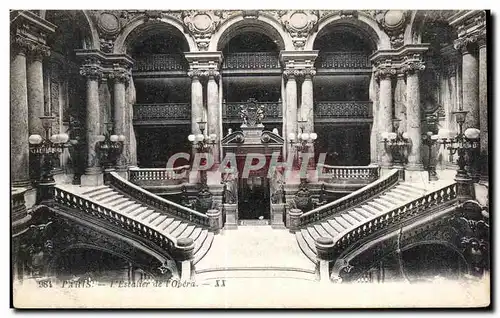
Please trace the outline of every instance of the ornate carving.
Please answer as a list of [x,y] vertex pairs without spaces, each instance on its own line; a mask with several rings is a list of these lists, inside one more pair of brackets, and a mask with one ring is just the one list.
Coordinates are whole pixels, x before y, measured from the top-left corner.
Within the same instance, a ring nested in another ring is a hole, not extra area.
[[404,33],[405,27],[408,22],[408,12],[403,10],[376,10],[374,13],[374,17],[377,22],[384,30],[388,34],[390,38],[392,48],[397,48],[401,47],[404,43]]
[[50,48],[44,44],[38,43],[33,42],[32,45],[29,45],[29,57],[34,60],[38,60],[41,61],[46,57],[50,56]]
[[208,77],[209,75],[208,71],[206,70],[196,69],[198,70],[191,70],[187,72],[188,76],[194,79],[199,79]]
[[395,75],[397,74],[397,69],[389,62],[385,62],[387,63],[382,63],[376,66],[375,74],[374,74],[377,79],[389,79]]
[[193,37],[200,51],[204,51],[208,50],[209,43],[212,36],[222,22],[222,13],[219,11],[203,11],[189,10],[182,12],[182,20],[187,30]]
[[[304,48],[307,38],[312,30],[314,29],[317,24],[318,20],[318,12],[311,10],[298,10],[296,11],[292,11],[286,12],[280,16],[280,20],[285,29],[287,30],[292,38],[293,44],[296,49],[301,50]],[[277,13],[280,15],[281,11]]]
[[425,69],[425,65],[420,54],[413,54],[415,55],[408,56],[404,56],[403,59],[403,63],[401,67],[402,71],[408,74],[412,74],[419,71],[423,71]]
[[480,46],[482,45],[486,45],[486,28],[483,28],[478,31],[472,34],[462,36],[454,41],[454,48],[464,54],[468,52],[469,45],[476,43]]
[[88,58],[90,59],[85,60],[80,69],[80,75],[84,76],[90,79],[97,80],[99,80],[102,76],[103,72],[100,61],[96,59],[92,58]]
[[246,104],[240,105],[240,115],[243,121],[243,125],[247,126],[252,126],[261,125],[264,117],[264,110],[263,105],[258,103],[254,98],[250,98]]
[[131,69],[118,64],[115,64],[113,70],[108,74],[108,78],[116,82],[126,83],[130,80],[131,74]]

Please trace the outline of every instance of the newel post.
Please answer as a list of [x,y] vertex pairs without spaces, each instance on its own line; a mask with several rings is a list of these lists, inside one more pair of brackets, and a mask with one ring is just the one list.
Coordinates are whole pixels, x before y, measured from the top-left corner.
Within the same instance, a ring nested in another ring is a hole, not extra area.
[[330,265],[334,258],[334,242],[332,238],[328,237],[318,237],[315,241],[315,245],[317,252],[317,261],[319,272],[320,282],[325,283],[330,282]]
[[209,229],[215,233],[218,233],[222,227],[222,214],[221,210],[217,209],[209,209],[206,214],[208,216],[209,220]]
[[178,239],[176,244],[174,248],[173,255],[178,267],[181,272],[181,281],[187,281],[191,280],[191,277],[193,272],[194,244],[194,240],[191,238],[184,237]]
[[302,210],[294,208],[288,210],[289,222],[288,224],[290,232],[294,233],[295,231],[299,230],[300,226],[300,217],[302,216],[303,212]]

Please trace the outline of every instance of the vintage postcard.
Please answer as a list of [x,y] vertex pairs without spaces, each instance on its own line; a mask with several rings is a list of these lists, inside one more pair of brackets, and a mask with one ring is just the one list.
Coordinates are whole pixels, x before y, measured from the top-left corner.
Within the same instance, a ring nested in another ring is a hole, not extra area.
[[306,308],[488,307],[490,303],[489,133],[491,101],[490,11],[486,10],[193,10],[10,10],[10,111],[12,307],[20,308]]

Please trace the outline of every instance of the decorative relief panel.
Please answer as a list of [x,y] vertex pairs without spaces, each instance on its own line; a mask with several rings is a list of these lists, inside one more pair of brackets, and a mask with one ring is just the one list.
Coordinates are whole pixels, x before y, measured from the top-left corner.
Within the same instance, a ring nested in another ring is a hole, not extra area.
[[182,20],[186,29],[193,37],[200,51],[204,51],[208,50],[209,43],[211,38],[213,34],[217,29],[223,21],[224,15],[221,11],[200,11],[191,10],[187,11],[182,11]]
[[318,20],[318,11],[308,10],[302,11],[287,11],[289,12],[278,11],[277,14],[280,15],[280,20],[285,29],[290,35],[292,38],[293,44],[295,48],[301,50],[304,48],[307,38],[312,30],[316,27]]
[[401,47],[404,43],[404,31],[409,19],[408,18],[409,15],[407,11],[399,10],[375,10],[374,17],[377,22],[385,32],[389,35],[391,43],[392,48],[395,49]]

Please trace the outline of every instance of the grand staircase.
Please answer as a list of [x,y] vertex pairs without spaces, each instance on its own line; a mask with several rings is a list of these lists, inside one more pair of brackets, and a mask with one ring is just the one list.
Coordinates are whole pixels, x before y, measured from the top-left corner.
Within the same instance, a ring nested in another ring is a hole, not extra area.
[[[161,198],[130,184],[125,179],[117,179],[109,185],[105,185],[97,187],[84,187],[69,185],[58,185],[56,191],[63,191],[77,197],[78,199],[100,206],[120,217],[122,216],[148,229],[152,229],[166,237],[170,237],[176,240],[183,238],[192,238],[195,244],[194,251],[194,262],[195,264],[203,258],[210,248],[213,240],[214,233],[208,231],[208,221],[205,227],[203,215],[197,215],[195,211],[186,211],[186,208],[181,207],[174,203]],[[124,185],[130,188],[124,192]]]

